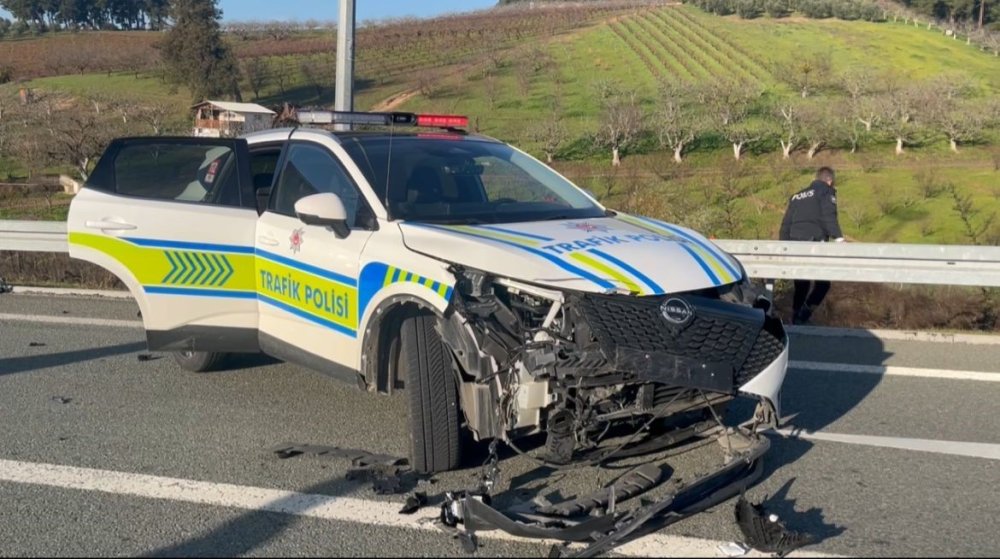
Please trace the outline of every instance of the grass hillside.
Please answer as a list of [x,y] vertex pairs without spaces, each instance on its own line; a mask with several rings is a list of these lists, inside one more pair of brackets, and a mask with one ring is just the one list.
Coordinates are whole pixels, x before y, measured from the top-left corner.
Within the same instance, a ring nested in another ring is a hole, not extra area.
[[[839,170],[841,221],[849,235],[859,240],[958,243],[1000,241],[1000,224],[992,216],[1000,210],[1000,160],[997,129],[952,154],[943,138],[918,138],[898,157],[887,140],[871,140],[856,154],[834,145],[810,160],[800,150],[784,161],[774,141],[752,146],[750,155],[737,164],[724,140],[702,137],[682,164],[676,164],[649,134],[627,153],[621,168],[611,169],[608,152],[592,145],[602,110],[601,90],[609,85],[636,92],[643,109],[656,110],[661,82],[701,84],[723,77],[734,78],[762,91],[767,102],[798,95],[783,73],[789,64],[814,56],[827,57],[833,76],[862,67],[909,82],[945,76],[969,82],[984,106],[1000,97],[1000,58],[926,28],[903,24],[791,18],[746,20],[708,14],[688,5],[593,4],[581,13],[561,8],[483,12],[422,22],[399,22],[359,31],[356,107],[468,114],[479,131],[517,144],[540,156],[543,144],[531,130],[557,110],[567,131],[553,165],[615,207],[678,221],[719,237],[774,237],[787,196],[808,184],[810,173],[820,164],[832,164]],[[17,63],[25,83],[0,85],[0,103],[12,103],[20,86],[83,98],[118,98],[170,107],[177,129],[186,127],[191,99],[187,91],[173,91],[161,81],[155,68],[154,33],[101,34],[91,44],[69,34],[0,42],[0,54],[45,53]],[[332,103],[333,34],[303,30],[280,37],[241,31],[228,34],[245,72],[251,64],[263,75],[256,95],[245,75],[243,98],[274,106],[286,101],[304,105]],[[0,152],[0,183],[8,175],[19,178],[19,162]],[[844,95],[829,84],[810,98],[834,103]],[[90,66],[64,53],[90,47]]]

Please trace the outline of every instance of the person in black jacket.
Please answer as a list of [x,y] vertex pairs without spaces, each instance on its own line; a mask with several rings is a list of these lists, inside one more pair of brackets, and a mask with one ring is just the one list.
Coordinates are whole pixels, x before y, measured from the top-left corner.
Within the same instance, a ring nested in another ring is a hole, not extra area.
[[[834,170],[828,167],[823,167],[818,170],[815,180],[807,188],[800,191],[791,197],[782,222],[779,236],[780,240],[824,242],[828,241],[843,242],[844,238],[838,220]],[[811,316],[813,311],[823,300],[832,286],[829,281],[794,280],[793,324],[805,324]]]

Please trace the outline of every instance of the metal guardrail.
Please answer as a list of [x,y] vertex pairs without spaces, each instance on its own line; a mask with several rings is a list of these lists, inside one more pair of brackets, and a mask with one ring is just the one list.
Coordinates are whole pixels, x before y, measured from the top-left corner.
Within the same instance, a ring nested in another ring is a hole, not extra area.
[[38,252],[68,252],[66,222],[36,221],[22,221],[0,220],[0,250]]
[[739,259],[751,277],[778,279],[802,279],[886,283],[954,285],[1000,287],[1000,247],[990,246],[861,243],[827,243],[771,241],[721,240],[716,243]]
[[[1000,247],[988,246],[858,243],[826,243],[738,240],[716,240],[717,244],[741,260],[750,277],[773,279],[808,279],[861,282],[954,285],[1000,287]],[[23,221],[0,221],[0,251],[68,252],[65,222]]]

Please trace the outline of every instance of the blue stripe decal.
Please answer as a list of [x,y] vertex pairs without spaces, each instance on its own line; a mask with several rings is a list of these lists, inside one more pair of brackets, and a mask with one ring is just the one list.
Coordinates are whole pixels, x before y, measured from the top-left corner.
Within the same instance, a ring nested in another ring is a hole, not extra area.
[[164,295],[175,295],[205,297],[216,297],[246,299],[256,299],[257,295],[253,292],[228,290],[201,289],[193,288],[184,288],[145,286],[143,288],[146,293]]
[[258,295],[257,298],[262,302],[310,321],[341,333],[353,338],[357,337],[355,331],[343,326],[308,313],[286,304],[263,295]]
[[644,283],[652,290],[654,294],[662,294],[667,292],[662,287],[637,269],[613,256],[596,249],[590,249],[588,252],[606,260],[616,265]]
[[357,279],[349,277],[306,264],[275,254],[261,250],[257,250],[256,255],[287,266],[296,269],[352,287],[357,287]]
[[703,259],[691,248],[682,242],[683,243],[678,243],[699,265],[707,275],[714,285],[718,286],[722,283]]
[[446,301],[450,301],[452,293],[453,293],[453,288],[451,287],[447,287],[446,292],[444,297]]
[[742,279],[741,273],[736,269],[734,269],[728,257],[720,253],[718,249],[706,243],[678,228],[669,224],[640,216],[632,216],[653,225],[658,226],[671,232],[697,245],[717,258],[723,266],[732,276],[738,280]]
[[174,241],[138,238],[122,237],[122,239],[137,245],[146,247],[176,249],[185,250],[225,252],[243,254],[254,254],[255,250],[254,247],[190,242]]
[[494,242],[514,247],[526,251],[543,258],[563,269],[582,278],[590,281],[605,289],[615,289],[615,285],[605,280],[586,271],[576,267],[560,259],[534,248],[499,239],[478,235],[471,233],[428,224],[410,224],[416,226],[436,229],[451,233],[466,235],[475,238]]
[[489,230],[514,236],[518,236],[532,239],[534,240],[550,242],[556,240],[552,238],[527,233],[503,228],[494,226],[478,225],[473,228],[480,228]]

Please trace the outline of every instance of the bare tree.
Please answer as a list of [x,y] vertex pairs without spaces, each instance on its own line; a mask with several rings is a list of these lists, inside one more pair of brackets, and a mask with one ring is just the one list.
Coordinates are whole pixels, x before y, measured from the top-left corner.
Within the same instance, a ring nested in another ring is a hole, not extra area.
[[549,117],[532,127],[528,131],[528,135],[531,140],[542,144],[542,149],[546,157],[547,163],[551,164],[559,148],[568,139],[568,132],[563,123],[563,118],[561,112],[557,106],[549,113]]
[[260,98],[261,90],[265,88],[268,83],[268,67],[260,57],[247,58],[242,62],[241,67],[244,77],[251,90],[253,91],[255,100]]
[[958,100],[932,97],[926,101],[925,107],[928,112],[929,124],[946,137],[953,152],[958,153],[958,144],[977,141],[981,138],[984,130],[987,126],[986,118],[981,107],[972,100]]
[[670,81],[666,81],[661,84],[659,101],[652,120],[660,145],[672,150],[675,163],[682,163],[684,152],[688,145],[696,139],[703,129],[703,124],[695,110],[696,102],[695,92],[689,87]]
[[630,92],[612,95],[603,104],[599,128],[595,138],[596,144],[602,147],[609,148],[612,153],[612,165],[616,167],[620,165],[622,153],[633,147],[639,138],[644,128],[644,115],[635,92]]
[[801,130],[803,139],[807,146],[807,156],[810,160],[823,148],[837,137],[837,120],[835,116],[829,109],[829,105],[825,102],[812,102],[804,105],[801,109]]
[[532,71],[528,61],[523,61],[518,63],[515,70],[518,89],[521,96],[526,98],[530,95],[532,82]]
[[738,161],[741,160],[742,156],[749,144],[762,140],[772,132],[765,123],[742,119],[738,121],[732,121],[722,129],[723,136],[732,144],[734,159]]
[[895,155],[903,155],[905,146],[913,142],[921,130],[920,122],[917,118],[921,93],[918,87],[912,86],[905,88],[894,88],[881,98],[882,102],[882,108],[880,116],[881,127],[889,138],[895,142]]
[[702,86],[699,90],[699,100],[714,114],[724,136],[732,144],[734,156],[739,161],[746,146],[750,143],[760,139],[770,131],[758,123],[747,123],[746,119],[763,92],[760,88],[749,83],[726,79],[722,79]]
[[863,95],[849,100],[849,107],[850,115],[861,124],[863,124],[866,132],[871,133],[878,124],[880,118],[884,112],[885,101],[881,98],[869,95]]
[[489,109],[495,109],[500,96],[500,90],[498,81],[494,73],[490,73],[483,78],[484,96],[488,103]]
[[782,155],[784,159],[789,159],[793,150],[797,148],[801,141],[800,134],[801,119],[800,108],[800,104],[790,100],[783,100],[775,109],[775,115],[781,127],[781,133],[779,139],[782,150]]
[[173,113],[169,105],[161,103],[146,103],[139,106],[134,114],[133,119],[136,122],[142,123],[154,137],[166,133],[169,127],[168,122]]
[[839,77],[839,84],[851,100],[857,100],[865,96],[872,95],[876,90],[876,76],[869,68],[863,67],[861,68],[854,68],[846,72]]
[[795,57],[778,67],[776,72],[785,82],[796,90],[803,99],[830,82],[832,69],[832,59],[829,53],[800,57]]

